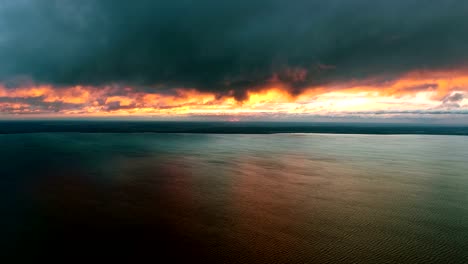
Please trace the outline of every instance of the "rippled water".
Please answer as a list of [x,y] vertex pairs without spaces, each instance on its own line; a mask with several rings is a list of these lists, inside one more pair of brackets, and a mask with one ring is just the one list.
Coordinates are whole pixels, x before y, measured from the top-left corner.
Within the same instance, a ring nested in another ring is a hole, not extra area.
[[206,262],[277,263],[468,263],[468,138],[459,136],[290,134],[264,135],[170,134],[112,134],[44,133],[40,134],[0,135],[0,176],[2,205],[1,236],[2,249],[12,257],[57,257],[84,256],[97,253],[103,257],[161,260],[162,256],[178,260],[202,260]]

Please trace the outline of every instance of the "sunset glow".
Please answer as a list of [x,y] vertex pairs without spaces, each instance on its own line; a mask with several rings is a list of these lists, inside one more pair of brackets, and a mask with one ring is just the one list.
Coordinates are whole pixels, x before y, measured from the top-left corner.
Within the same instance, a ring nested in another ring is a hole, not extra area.
[[287,84],[274,82],[264,88],[248,90],[245,100],[237,100],[231,95],[223,95],[184,88],[163,90],[153,89],[141,89],[116,85],[100,87],[87,86],[55,87],[48,85],[32,85],[9,88],[0,85],[0,112],[5,115],[85,116],[147,116],[211,115],[216,116],[228,115],[253,116],[260,114],[317,114],[321,115],[378,114],[386,113],[401,115],[418,111],[423,113],[433,111],[454,113],[468,110],[468,100],[466,96],[468,89],[468,75],[464,72],[411,72],[395,80],[379,81],[374,79],[334,83],[318,87],[310,87],[297,94],[290,93]]

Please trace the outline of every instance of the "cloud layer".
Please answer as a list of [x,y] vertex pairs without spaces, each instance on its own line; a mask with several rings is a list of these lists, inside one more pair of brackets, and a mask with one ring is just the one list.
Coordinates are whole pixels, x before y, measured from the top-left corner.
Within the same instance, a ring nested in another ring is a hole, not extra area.
[[151,91],[130,86],[113,85],[99,86],[71,86],[58,88],[51,85],[32,85],[12,88],[0,85],[0,113],[7,115],[31,115],[54,116],[58,115],[79,116],[156,116],[160,117],[203,116],[210,115],[224,117],[230,116],[247,117],[272,117],[320,115],[337,116],[369,115],[389,116],[393,115],[438,114],[465,114],[468,110],[468,75],[464,72],[441,72],[432,71],[409,73],[395,80],[375,83],[373,79],[362,81],[354,81],[305,89],[299,94],[293,94],[284,86],[278,85],[256,91],[248,90],[244,100],[240,101],[233,95],[221,96],[215,92],[179,88]]
[[129,85],[150,91],[174,88],[188,88],[220,95],[231,95],[238,99],[245,99],[249,91],[258,90],[273,83],[282,83],[294,95],[308,88],[336,82],[374,78],[378,81],[390,80],[406,72],[417,70],[449,69],[465,67],[468,60],[468,23],[466,19],[468,2],[463,0],[436,1],[432,0],[355,0],[305,1],[252,0],[228,1],[202,0],[198,1],[176,0],[167,1],[87,0],[80,1],[68,0],[18,0],[0,2],[0,81],[7,87],[15,87],[26,80],[41,84],[49,84],[55,87],[82,85],[103,86],[111,84]]

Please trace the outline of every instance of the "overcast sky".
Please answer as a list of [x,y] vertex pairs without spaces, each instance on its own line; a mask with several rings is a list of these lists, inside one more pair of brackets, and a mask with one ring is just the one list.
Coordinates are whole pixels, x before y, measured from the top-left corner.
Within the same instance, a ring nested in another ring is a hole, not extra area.
[[[20,87],[49,85],[56,89],[65,89],[79,85],[99,90],[103,87],[130,87],[141,92],[168,94],[176,88],[193,89],[202,93],[213,93],[216,97],[231,96],[239,101],[248,99],[249,92],[260,91],[273,82],[278,83],[294,97],[308,89],[326,86],[330,89],[342,89],[333,84],[371,80],[374,87],[399,79],[405,74],[416,71],[459,71],[468,67],[468,1],[460,0],[329,0],[325,1],[309,0],[278,1],[274,0],[240,0],[234,1],[200,0],[195,1],[181,0],[140,1],[117,0],[0,0],[0,82],[6,93]],[[38,107],[48,103],[37,96],[23,102],[30,104],[35,100]],[[56,107],[65,107],[66,102],[56,100]],[[427,86],[414,88],[418,90],[432,89],[429,81]],[[127,95],[123,88],[119,91],[113,90],[113,94]],[[448,90],[464,91],[466,86]],[[463,100],[464,94],[459,92],[459,101]]]

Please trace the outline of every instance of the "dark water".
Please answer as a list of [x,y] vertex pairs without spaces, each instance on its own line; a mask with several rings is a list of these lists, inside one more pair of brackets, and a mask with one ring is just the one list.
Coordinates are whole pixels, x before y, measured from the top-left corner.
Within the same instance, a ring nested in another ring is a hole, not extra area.
[[235,134],[263,134],[286,133],[322,133],[345,134],[373,134],[394,135],[398,134],[455,135],[468,135],[468,124],[454,124],[394,123],[377,123],[373,122],[367,123],[307,122],[217,122],[200,121],[198,122],[178,121],[155,121],[135,120],[131,121],[117,120],[17,120],[6,121],[4,120],[0,122],[0,134],[63,132],[98,133],[145,133],[149,132],[160,133]]
[[295,134],[247,135],[187,134],[37,133],[0,135],[1,246],[0,254],[20,260],[62,260],[65,264],[71,260],[125,260],[135,263],[169,263],[173,262],[236,263],[468,263],[468,138],[460,136]]

